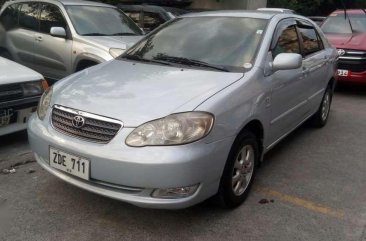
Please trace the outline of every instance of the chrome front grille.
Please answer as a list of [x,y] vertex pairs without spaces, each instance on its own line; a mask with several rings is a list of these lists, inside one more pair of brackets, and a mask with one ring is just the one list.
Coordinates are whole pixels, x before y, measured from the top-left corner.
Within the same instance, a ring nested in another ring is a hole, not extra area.
[[[122,127],[122,123],[119,121],[101,116],[56,105],[53,107],[51,119],[53,127],[57,130],[62,132],[88,141],[100,143],[107,143],[111,141],[120,129]],[[83,125],[78,126],[74,118],[79,118],[82,117],[83,121]]]

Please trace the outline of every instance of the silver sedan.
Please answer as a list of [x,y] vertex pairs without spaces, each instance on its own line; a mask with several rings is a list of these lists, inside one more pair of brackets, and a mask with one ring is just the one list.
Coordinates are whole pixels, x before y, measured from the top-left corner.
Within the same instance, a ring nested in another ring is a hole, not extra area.
[[322,127],[327,123],[334,88],[337,53],[329,44],[320,29],[309,19],[291,14],[271,12],[223,11],[193,14],[179,17],[148,35],[117,59],[91,68],[75,74],[62,80],[44,94],[40,102],[37,113],[30,121],[28,130],[30,143],[39,164],[52,174],[69,183],[86,190],[143,207],[175,209],[189,207],[214,195],[226,207],[236,207],[246,199],[254,179],[257,167],[266,152],[307,119],[315,126]]

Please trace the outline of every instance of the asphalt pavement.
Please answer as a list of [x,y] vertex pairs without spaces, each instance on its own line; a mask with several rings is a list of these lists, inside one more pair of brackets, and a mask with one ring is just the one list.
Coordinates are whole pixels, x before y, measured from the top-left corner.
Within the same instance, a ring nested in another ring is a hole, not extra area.
[[75,241],[104,240],[279,240],[283,241],[306,240],[315,240],[366,241],[366,88],[343,86],[337,90],[332,106],[330,119],[327,126],[322,129],[316,129],[303,125],[265,156],[265,162],[258,171],[253,190],[248,199],[242,206],[233,210],[226,210],[219,208],[212,202],[208,201],[188,209],[175,211],[143,209],[81,190],[66,183],[50,175],[36,164],[27,142],[26,132],[0,137],[0,171],[15,166],[15,173],[0,173],[0,240],[19,240],[50,241],[66,240]]

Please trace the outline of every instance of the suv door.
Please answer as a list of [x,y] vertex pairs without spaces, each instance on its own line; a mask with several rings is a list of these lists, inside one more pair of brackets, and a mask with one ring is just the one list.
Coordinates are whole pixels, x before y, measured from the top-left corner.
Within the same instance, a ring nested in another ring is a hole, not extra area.
[[305,77],[307,80],[307,90],[309,105],[308,105],[310,109],[315,110],[318,108],[329,79],[327,79],[328,67],[328,57],[318,32],[313,25],[309,22],[302,20],[301,19],[301,23],[299,20],[297,25],[302,49],[303,61],[303,70],[305,73]]
[[46,3],[41,3],[40,12],[40,30],[35,35],[36,42],[35,43],[36,54],[34,58],[34,62],[36,66],[36,70],[43,74],[45,76],[52,79],[60,79],[66,76],[72,72],[71,60],[72,48],[72,40],[68,37],[64,38],[60,37],[55,37],[50,35],[50,29],[53,27],[63,27],[68,33],[68,28],[67,23],[59,7],[55,5]]
[[35,51],[34,47],[35,39],[35,34],[39,27],[38,15],[39,11],[39,3],[35,2],[26,2],[24,3],[20,3],[17,8],[19,13],[15,26],[6,32],[6,46],[8,50],[11,54],[14,60],[24,65],[34,69],[34,63],[33,65]]
[[[271,84],[271,106],[270,129],[270,136],[269,134],[270,143],[275,144],[278,140],[296,127],[307,115],[307,98],[306,89],[308,87],[304,78],[302,68],[289,70],[281,70],[271,74],[268,78]],[[300,43],[295,20],[288,20],[288,19],[280,22],[276,30],[270,51],[273,60],[279,53],[294,53],[301,54]]]

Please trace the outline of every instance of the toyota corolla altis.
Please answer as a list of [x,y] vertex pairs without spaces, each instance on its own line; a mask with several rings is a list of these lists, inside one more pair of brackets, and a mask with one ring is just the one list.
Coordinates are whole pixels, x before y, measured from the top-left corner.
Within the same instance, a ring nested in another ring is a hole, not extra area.
[[151,33],[116,60],[99,65],[67,77],[46,91],[40,102],[37,113],[30,121],[28,130],[30,143],[39,164],[49,172],[69,183],[92,192],[143,207],[176,209],[191,206],[215,195],[225,207],[235,207],[242,203],[248,195],[258,165],[264,154],[299,125],[309,119],[317,127],[323,127],[328,119],[335,79],[337,51],[329,45],[320,29],[311,21],[298,15],[269,12],[225,11],[193,14],[179,17]]

